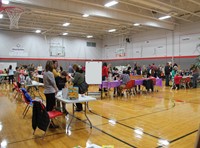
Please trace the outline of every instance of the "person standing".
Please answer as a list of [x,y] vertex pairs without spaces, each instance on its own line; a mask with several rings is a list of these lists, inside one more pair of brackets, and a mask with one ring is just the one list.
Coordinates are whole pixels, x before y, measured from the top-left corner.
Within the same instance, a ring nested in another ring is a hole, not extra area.
[[38,74],[41,75],[43,70],[42,65],[40,63],[37,68]]
[[54,109],[56,101],[55,96],[58,91],[53,73],[53,62],[49,60],[46,62],[45,71],[43,75],[44,88],[44,92],[46,99],[46,110],[48,111],[52,111]]
[[[108,79],[108,70],[107,63],[103,63],[102,68],[102,81],[104,81]],[[104,88],[104,92],[107,92],[107,90],[108,89]],[[100,88],[99,91],[102,91],[102,88]]]
[[58,66],[58,61],[57,60],[53,60],[53,72],[52,70],[55,80],[56,84],[58,87],[58,82],[60,78],[60,74],[57,70]]
[[10,84],[12,80],[12,84],[13,84],[14,78],[14,72],[12,68],[12,65],[9,65],[8,71],[9,83]]
[[199,76],[198,68],[196,67],[195,66],[192,70],[192,77],[193,75],[192,80],[192,86],[193,88],[197,88],[197,80]]
[[169,86],[169,82],[170,72],[171,71],[170,68],[169,63],[166,63],[165,70],[165,77],[166,83],[165,81],[165,86]]

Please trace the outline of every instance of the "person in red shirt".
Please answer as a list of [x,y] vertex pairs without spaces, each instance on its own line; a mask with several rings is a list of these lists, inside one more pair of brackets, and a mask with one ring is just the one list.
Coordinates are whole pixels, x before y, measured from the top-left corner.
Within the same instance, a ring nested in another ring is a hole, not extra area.
[[102,70],[102,81],[105,81],[108,77],[108,70],[107,63],[103,63]]
[[[108,70],[107,63],[103,63],[102,68],[102,81],[104,81],[108,79]],[[108,89],[104,88],[104,92],[107,92],[107,90]],[[102,89],[99,89],[100,92]]]
[[174,82],[177,90],[179,90],[179,87],[182,76],[181,76],[177,73],[174,78]]

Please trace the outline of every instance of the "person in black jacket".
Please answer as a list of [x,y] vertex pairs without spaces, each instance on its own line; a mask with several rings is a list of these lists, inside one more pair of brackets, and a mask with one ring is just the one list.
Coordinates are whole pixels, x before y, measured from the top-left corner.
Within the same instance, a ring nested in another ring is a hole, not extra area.
[[167,64],[166,62],[165,71],[165,77],[166,83],[165,81],[165,86],[169,86],[169,80],[171,69],[168,62]]

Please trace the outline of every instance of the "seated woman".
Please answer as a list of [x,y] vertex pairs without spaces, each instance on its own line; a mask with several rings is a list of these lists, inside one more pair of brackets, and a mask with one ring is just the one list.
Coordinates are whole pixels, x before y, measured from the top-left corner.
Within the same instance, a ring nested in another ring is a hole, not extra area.
[[[88,88],[88,86],[86,82],[85,83],[85,78],[83,73],[81,73],[79,68],[77,64],[75,64],[74,63],[73,68],[75,72],[74,76],[71,81],[72,81],[73,85],[74,86],[79,88],[79,94],[83,94],[87,92]],[[80,103],[76,103],[76,111],[82,111],[83,109],[82,104]]]
[[123,96],[122,90],[124,89],[128,81],[129,82],[130,81],[130,77],[127,73],[126,75],[126,71],[123,71],[123,75],[122,73],[119,77],[120,81],[121,79],[122,81],[121,85],[117,88],[118,96]]

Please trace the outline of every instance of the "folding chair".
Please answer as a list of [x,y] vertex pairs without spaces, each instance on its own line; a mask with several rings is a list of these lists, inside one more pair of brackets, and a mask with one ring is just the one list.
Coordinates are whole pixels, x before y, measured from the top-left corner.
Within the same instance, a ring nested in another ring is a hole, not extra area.
[[22,93],[16,82],[13,82],[14,89],[16,92],[14,98],[15,100],[17,96],[20,95],[21,95],[20,98],[21,96],[22,98]]
[[[130,80],[130,82],[129,80],[125,86],[122,91],[125,90],[127,95],[132,95],[132,89],[135,85],[135,80]],[[136,94],[135,89],[133,89],[133,94]]]
[[190,79],[190,77],[186,77],[186,87],[190,88],[191,77]]
[[33,104],[33,108],[32,123],[32,127],[34,131],[33,134],[34,136],[37,127],[45,132],[46,133],[44,133],[42,138],[44,138],[48,129],[50,125],[51,123],[53,127],[54,126],[55,126],[53,122],[53,118],[54,119],[59,116],[62,116],[63,113],[59,111],[53,110],[54,111],[49,111],[47,112],[45,107],[43,103],[38,101],[34,101]]
[[30,96],[25,88],[23,88],[21,89],[22,93],[22,96],[24,100],[24,101],[26,104],[26,106],[22,114],[23,116],[24,119],[30,107],[33,107],[33,102],[36,101],[32,99],[31,96]]
[[180,88],[183,86],[186,90],[187,80],[186,78],[182,78],[180,81]]

